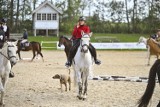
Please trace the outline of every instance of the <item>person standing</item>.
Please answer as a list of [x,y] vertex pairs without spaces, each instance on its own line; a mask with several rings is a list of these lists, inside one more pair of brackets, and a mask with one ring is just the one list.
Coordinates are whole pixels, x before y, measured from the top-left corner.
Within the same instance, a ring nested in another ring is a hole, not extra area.
[[1,20],[1,21],[3,28],[4,33],[5,31],[5,39],[9,39],[10,37],[10,30],[6,23],[6,21],[3,17]]

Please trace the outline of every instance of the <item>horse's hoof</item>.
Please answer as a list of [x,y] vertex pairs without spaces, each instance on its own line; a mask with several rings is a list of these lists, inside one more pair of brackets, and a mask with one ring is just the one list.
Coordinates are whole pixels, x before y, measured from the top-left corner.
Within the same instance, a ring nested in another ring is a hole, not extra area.
[[82,99],[83,101],[87,99],[85,98]]
[[9,74],[9,78],[13,78],[15,76],[13,72],[10,72]]
[[82,100],[82,97],[78,96],[76,97],[80,100]]
[[5,107],[5,104],[4,103],[0,103],[0,107]]

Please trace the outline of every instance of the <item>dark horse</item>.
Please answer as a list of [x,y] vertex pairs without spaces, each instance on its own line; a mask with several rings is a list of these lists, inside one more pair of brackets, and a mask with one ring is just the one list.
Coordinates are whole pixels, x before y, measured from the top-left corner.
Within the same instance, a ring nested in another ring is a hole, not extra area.
[[59,38],[59,42],[58,46],[61,47],[62,43],[64,45],[65,49],[64,49],[66,54],[67,60],[68,58],[70,49],[72,46],[72,41],[67,38],[68,37],[60,36]]
[[[156,75],[157,73],[159,84],[160,82],[160,59],[156,60],[156,61],[153,65],[150,70],[148,84],[147,86],[144,94],[141,98],[138,103],[140,105],[137,107],[147,107],[147,105],[148,105],[153,93],[155,87],[156,79]],[[158,103],[157,107],[160,107],[160,101],[159,104]]]
[[39,42],[33,42],[35,41],[29,42],[29,45],[24,47],[26,48],[24,49],[22,49],[21,46],[21,41],[23,40],[18,40],[17,46],[18,48],[17,52],[20,60],[21,58],[20,51],[27,51],[32,50],[33,54],[32,62],[36,55],[36,51],[38,56],[39,53],[41,56],[43,61],[44,61],[43,58],[43,56],[41,52],[41,46]]

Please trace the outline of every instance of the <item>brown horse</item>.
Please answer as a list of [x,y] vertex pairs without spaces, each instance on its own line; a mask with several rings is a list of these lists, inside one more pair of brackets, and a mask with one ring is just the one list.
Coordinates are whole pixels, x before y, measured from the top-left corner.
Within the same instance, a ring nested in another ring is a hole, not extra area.
[[149,47],[148,47],[150,51],[148,59],[148,65],[150,65],[150,59],[151,55],[156,55],[157,59],[159,58],[160,52],[160,47],[158,45],[158,41],[157,43],[154,39],[150,38],[147,40],[147,45],[149,45]]
[[72,41],[67,38],[68,37],[60,36],[59,38],[59,42],[58,46],[61,47],[62,43],[64,45],[65,49],[64,49],[66,54],[67,60],[68,58],[70,49],[72,46]]
[[43,56],[41,52],[41,46],[39,42],[33,42],[35,41],[29,42],[29,44],[27,47],[26,45],[24,49],[21,48],[21,41],[23,40],[18,40],[17,46],[18,48],[17,52],[20,60],[21,58],[20,51],[27,51],[32,50],[33,54],[32,60],[31,60],[32,62],[36,55],[36,51],[38,56],[39,53],[40,55],[41,56],[43,61],[44,61],[43,58]]

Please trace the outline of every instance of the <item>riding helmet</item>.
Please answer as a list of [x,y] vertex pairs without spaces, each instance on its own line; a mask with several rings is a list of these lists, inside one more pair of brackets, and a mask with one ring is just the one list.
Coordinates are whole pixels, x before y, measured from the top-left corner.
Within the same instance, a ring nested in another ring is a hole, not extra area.
[[6,23],[6,21],[3,17],[1,20],[2,23]]
[[86,18],[84,16],[80,16],[79,19],[79,21],[86,21]]

